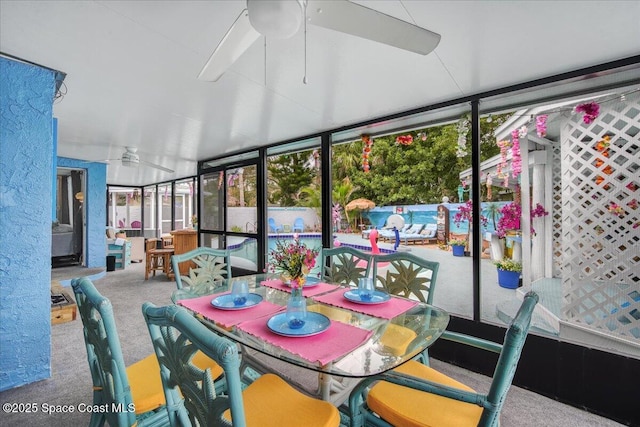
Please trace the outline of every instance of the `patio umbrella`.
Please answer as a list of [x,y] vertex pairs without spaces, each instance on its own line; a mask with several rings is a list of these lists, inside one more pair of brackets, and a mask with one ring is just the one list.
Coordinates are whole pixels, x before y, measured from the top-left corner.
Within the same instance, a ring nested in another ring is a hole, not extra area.
[[350,210],[359,209],[361,210],[370,209],[376,206],[374,202],[368,199],[363,198],[359,198],[351,201],[345,206],[345,209],[349,211]]
[[[352,210],[357,209],[361,211],[363,210],[370,209],[376,206],[374,202],[368,199],[363,198],[359,198],[351,201],[345,206],[345,210],[348,211]],[[360,213],[360,224],[362,224],[362,218]]]

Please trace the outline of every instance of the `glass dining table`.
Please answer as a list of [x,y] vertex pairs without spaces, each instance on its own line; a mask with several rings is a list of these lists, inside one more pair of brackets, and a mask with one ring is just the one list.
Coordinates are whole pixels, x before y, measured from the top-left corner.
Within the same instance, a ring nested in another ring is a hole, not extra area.
[[[359,301],[349,298],[356,289],[310,279],[303,289],[310,321],[320,320],[319,324],[305,332],[282,330],[278,320],[284,315],[291,292],[290,288],[272,275],[258,274],[239,277],[173,291],[172,300],[186,309],[213,331],[234,341],[240,345],[244,357],[252,351],[276,358],[294,366],[318,372],[321,379],[319,397],[330,401],[330,383],[332,377],[351,378],[362,378],[382,373],[396,367],[422,353],[440,337],[448,325],[449,315],[446,311],[428,304],[391,295],[375,303]],[[239,281],[248,282],[250,294],[246,304],[239,307],[227,303],[233,283]]]

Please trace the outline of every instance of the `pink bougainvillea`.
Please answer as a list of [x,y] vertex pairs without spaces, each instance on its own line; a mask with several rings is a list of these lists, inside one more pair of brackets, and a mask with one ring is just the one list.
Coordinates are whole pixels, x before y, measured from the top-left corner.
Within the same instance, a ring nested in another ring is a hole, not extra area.
[[548,115],[540,115],[536,117],[536,131],[538,136],[540,137],[544,137],[546,136],[547,128],[547,121]]
[[590,124],[598,117],[600,108],[596,102],[590,102],[588,103],[580,104],[575,107],[575,111],[579,113],[583,113],[583,122],[586,124]]
[[513,178],[517,178],[520,174],[522,170],[522,164],[520,148],[519,134],[519,130],[513,130],[511,134],[512,136],[512,162],[511,166]]
[[[510,203],[505,205],[500,210],[501,216],[496,227],[496,233],[500,238],[504,237],[508,230],[521,230],[521,219],[522,213],[521,204],[514,202]],[[531,209],[530,216],[531,219],[548,215],[548,213],[543,206],[538,203]],[[532,235],[535,235],[535,231],[533,227],[531,227],[531,231]]]

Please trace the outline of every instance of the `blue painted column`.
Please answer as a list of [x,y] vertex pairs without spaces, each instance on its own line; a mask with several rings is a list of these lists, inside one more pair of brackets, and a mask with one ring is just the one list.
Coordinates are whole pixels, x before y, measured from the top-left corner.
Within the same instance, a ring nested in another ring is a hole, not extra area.
[[55,75],[54,71],[0,57],[0,231],[0,330],[0,391],[50,377],[50,312],[51,222],[53,149],[52,104],[55,88]]

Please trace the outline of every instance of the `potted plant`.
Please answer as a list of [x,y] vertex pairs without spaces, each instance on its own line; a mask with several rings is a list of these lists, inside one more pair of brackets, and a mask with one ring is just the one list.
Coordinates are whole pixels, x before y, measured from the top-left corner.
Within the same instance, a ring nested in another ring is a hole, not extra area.
[[494,262],[498,271],[498,284],[502,287],[510,289],[515,289],[519,287],[520,281],[520,277],[522,270],[522,264],[509,258],[504,258]]
[[453,256],[464,256],[464,252],[467,242],[467,240],[463,239],[451,239],[450,241],[449,239],[449,244],[452,248],[453,254]]

